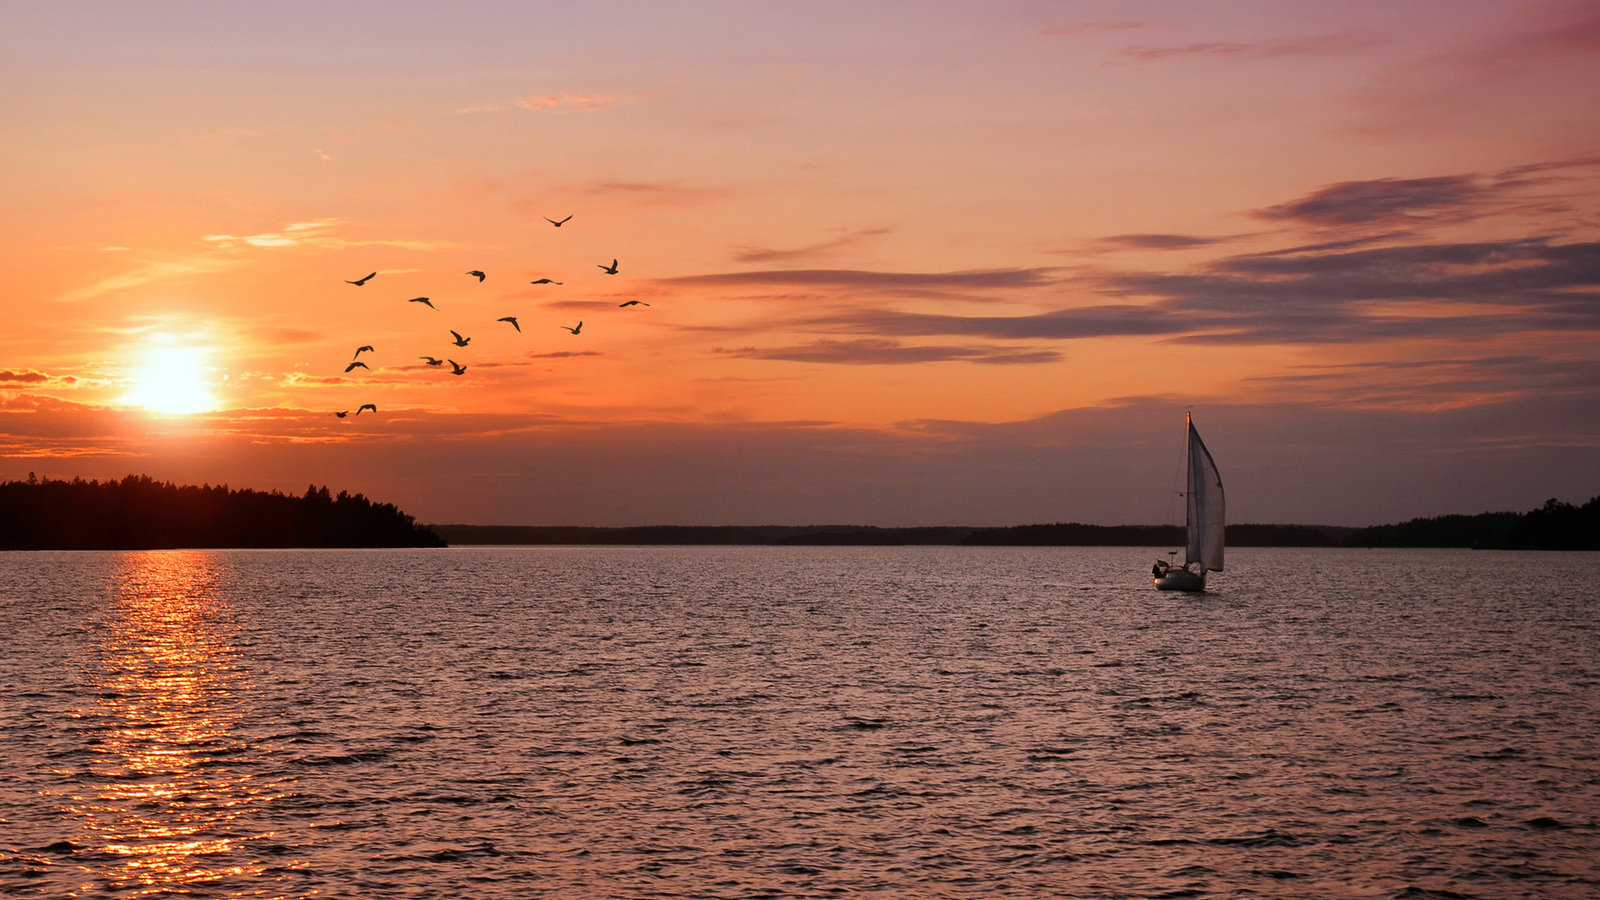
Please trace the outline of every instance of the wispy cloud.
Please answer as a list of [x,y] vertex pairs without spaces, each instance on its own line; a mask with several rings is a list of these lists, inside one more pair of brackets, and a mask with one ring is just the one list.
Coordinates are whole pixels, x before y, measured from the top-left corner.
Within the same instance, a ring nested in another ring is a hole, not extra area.
[[[1288,295],[1358,300],[1375,299],[1442,299],[1516,305],[1541,305],[1556,297],[1576,297],[1563,292],[1600,289],[1600,242],[1557,244],[1540,237],[1511,240],[1369,248],[1350,252],[1245,255],[1222,260],[1213,269],[1225,277],[1253,278],[1274,290],[1282,286]],[[1288,285],[1287,281],[1320,279],[1311,284]]]
[[31,387],[49,381],[51,377],[44,373],[32,370],[22,371],[0,370],[0,388],[11,387]]
[[47,395],[18,392],[0,392],[0,458],[59,459],[134,455],[132,435],[138,431],[123,414],[106,407],[80,403]]
[[126,443],[108,443],[95,439],[81,439],[38,441],[8,441],[0,436],[0,458],[43,460],[85,459],[110,457],[115,458],[131,458],[140,455],[131,450]]
[[1585,195],[1592,193],[1596,169],[1600,169],[1600,157],[1585,156],[1513,166],[1488,175],[1470,173],[1413,178],[1386,178],[1340,182],[1324,186],[1296,199],[1254,211],[1256,217],[1273,221],[1294,222],[1318,228],[1373,227],[1403,231],[1432,223],[1450,223],[1490,217],[1534,214],[1547,223],[1551,215],[1576,210]]
[[298,246],[303,244],[316,245],[333,240],[331,233],[338,220],[332,219],[292,223],[275,232],[269,232],[250,235],[215,234],[206,235],[201,239],[218,247],[229,248],[240,245],[255,247],[281,247]]
[[1315,225],[1362,225],[1396,219],[1421,218],[1451,214],[1471,206],[1485,197],[1487,190],[1474,176],[1444,176],[1412,179],[1383,179],[1343,182],[1328,186],[1300,199],[1258,211],[1261,217],[1274,220],[1294,220]]
[[10,370],[0,369],[0,390],[25,391],[39,389],[65,389],[104,386],[105,380],[94,377],[84,377],[68,374],[52,374],[32,369],[18,370]]
[[1587,170],[1600,168],[1600,156],[1585,156],[1527,164],[1504,169],[1496,174],[1497,186],[1512,187],[1553,182],[1568,182],[1584,176]]
[[970,316],[931,314],[878,309],[854,311],[832,316],[819,316],[800,321],[803,326],[822,331],[907,337],[958,336],[995,339],[1064,340],[1111,336],[1150,335],[1182,335],[1202,325],[1195,317],[1174,317],[1154,305],[1125,304],[1082,307],[1019,316]]
[[185,258],[154,260],[138,264],[131,270],[102,278],[58,296],[56,300],[66,303],[74,303],[164,280],[218,272],[228,268],[231,262],[214,256],[192,256]]
[[1221,260],[1198,272],[1170,274],[1128,273],[1106,277],[1102,290],[1156,298],[1161,312],[1180,327],[1182,340],[1216,343],[1327,343],[1454,335],[1485,337],[1543,331],[1600,335],[1600,306],[1593,299],[1600,286],[1600,242],[1557,244],[1541,238],[1492,242],[1414,245],[1345,251],[1247,255]]
[[801,345],[780,347],[766,347],[719,348],[713,351],[720,355],[738,358],[852,365],[895,365],[950,361],[963,361],[984,364],[1032,364],[1057,362],[1062,354],[1053,350],[1021,350],[986,347],[931,346],[927,345],[907,346],[896,340],[876,338],[844,341],[825,339]]
[[836,237],[795,248],[781,249],[754,247],[742,247],[734,253],[734,261],[744,263],[766,263],[787,262],[828,256],[860,244],[870,238],[890,233],[891,229],[883,228],[850,230]]
[[1183,250],[1214,245],[1233,239],[1231,238],[1173,234],[1127,234],[1104,237],[1098,242],[1107,248],[1138,250]]
[[455,249],[458,245],[452,242],[386,238],[353,239],[336,234],[337,218],[292,223],[277,231],[247,235],[217,234],[205,235],[202,240],[220,249],[303,247],[325,249],[337,249],[368,246],[385,246],[416,250],[442,250]]
[[[615,198],[642,206],[675,206],[699,204],[724,199],[736,193],[735,189],[725,186],[688,184],[668,181],[654,182],[614,180],[604,180],[590,183],[578,191],[588,197]],[[542,217],[545,213],[539,212],[530,204],[522,204],[523,210]]]
[[1592,396],[1600,382],[1600,359],[1575,359],[1556,366],[1545,356],[1522,354],[1475,357],[1461,356],[1409,359],[1386,359],[1380,362],[1303,365],[1246,379],[1247,383],[1291,393],[1302,401],[1328,401],[1349,408],[1405,408],[1439,410],[1489,402],[1504,402],[1533,394],[1548,398],[1559,396]]
[[1056,283],[1055,268],[1013,268],[946,272],[891,272],[864,270],[828,269],[763,270],[747,272],[719,273],[663,279],[665,283],[689,285],[764,285],[892,291],[905,290],[998,288],[1034,288]]
[[[436,383],[438,370],[419,363],[415,365],[382,366],[377,369],[354,375],[333,374],[323,375],[300,372],[291,372],[281,377],[280,382],[284,387],[342,387],[352,385],[375,385],[404,386],[422,383]],[[425,376],[422,380],[414,376]]]
[[1374,38],[1354,33],[1335,34],[1271,41],[1207,41],[1158,46],[1151,45],[1122,48],[1118,53],[1123,58],[1143,63],[1179,58],[1262,60],[1286,57],[1340,53],[1367,48],[1379,42]]
[[628,94],[612,92],[556,92],[526,95],[512,100],[508,103],[496,102],[473,103],[458,107],[453,110],[456,115],[475,115],[504,112],[518,109],[531,112],[564,114],[599,112],[664,96],[664,92],[648,91]]
[[514,105],[521,109],[538,112],[597,112],[661,96],[660,92],[644,92],[632,94],[602,93],[594,94],[570,93],[558,93],[526,96],[516,100]]
[[[321,219],[291,223],[275,231],[240,235],[225,233],[206,234],[200,239],[205,248],[185,255],[171,255],[130,263],[131,268],[66,292],[55,299],[61,302],[78,302],[160,281],[216,273],[237,265],[239,251],[275,251],[293,248],[330,249],[371,246],[381,246],[424,251],[449,250],[458,246],[452,242],[388,238],[349,238],[336,233],[337,219]],[[136,252],[124,247],[108,248],[120,254]]]

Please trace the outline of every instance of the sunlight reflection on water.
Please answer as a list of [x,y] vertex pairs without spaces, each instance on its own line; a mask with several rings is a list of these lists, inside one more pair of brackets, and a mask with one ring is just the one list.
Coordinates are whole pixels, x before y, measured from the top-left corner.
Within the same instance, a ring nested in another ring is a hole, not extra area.
[[217,556],[208,553],[168,551],[117,555],[112,577],[112,600],[90,628],[96,640],[95,668],[83,673],[85,692],[94,703],[75,715],[75,726],[91,751],[82,789],[64,797],[65,809],[81,823],[82,832],[73,840],[86,850],[82,889],[155,894],[236,877],[261,875],[264,864],[236,851],[250,833],[232,828],[239,819],[256,815],[272,796],[247,769],[230,766],[231,759],[250,750],[233,732],[240,717],[240,694],[251,687],[231,642],[237,630],[218,585]]

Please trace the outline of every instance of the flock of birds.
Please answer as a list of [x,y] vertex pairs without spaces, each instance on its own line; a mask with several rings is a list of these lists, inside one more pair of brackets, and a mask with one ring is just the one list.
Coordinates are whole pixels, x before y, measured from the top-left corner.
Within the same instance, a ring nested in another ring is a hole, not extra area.
[[[429,366],[438,367],[448,363],[454,376],[465,374],[467,367],[453,359],[424,355],[417,357]],[[348,374],[357,369],[372,370],[360,357],[363,352],[375,352],[374,345],[366,344],[357,348],[343,371]],[[453,346],[466,348],[472,339],[450,328]],[[619,271],[618,260],[614,258],[609,265],[602,263],[596,264],[605,274],[616,275]],[[375,271],[357,279],[344,282],[361,288],[378,275]],[[511,325],[519,334],[523,331],[516,316],[503,316],[494,320]],[[408,303],[419,303],[437,311],[429,296],[409,298]],[[488,277],[484,271],[475,269],[463,273],[468,276],[475,277],[480,285]],[[354,415],[359,416],[361,412],[369,410],[376,414],[379,408],[373,403],[363,403],[355,410]],[[535,285],[563,285],[564,282],[542,277],[529,283]],[[584,324],[581,319],[575,326],[558,326],[575,336],[580,334]],[[645,301],[634,299],[618,304],[622,308],[651,305]],[[559,220],[544,218],[555,227],[560,228],[573,217],[569,215]],[[334,416],[342,419],[351,415],[350,410],[333,411]]]

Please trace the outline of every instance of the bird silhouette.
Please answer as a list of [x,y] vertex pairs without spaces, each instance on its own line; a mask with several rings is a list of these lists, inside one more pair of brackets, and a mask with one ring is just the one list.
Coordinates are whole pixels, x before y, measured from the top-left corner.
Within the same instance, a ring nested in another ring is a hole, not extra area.
[[495,321],[506,322],[512,324],[515,329],[520,333],[520,326],[516,318],[511,316],[501,317]]
[[466,369],[466,366],[460,364],[453,360],[449,360],[452,367],[452,374],[458,376],[464,373]]
[[361,352],[375,352],[375,348],[371,345],[364,345],[357,348],[352,358],[358,357]]
[[357,367],[370,370],[370,368],[363,362],[357,361],[353,361],[347,365],[344,371],[348,373]]
[[562,285],[563,282],[554,281],[548,278],[542,278],[530,282],[530,284],[551,284]]
[[451,334],[455,337],[454,345],[460,347],[465,347],[469,342],[472,339],[463,337],[457,332],[451,329]]
[[374,277],[377,273],[374,271],[368,275],[356,280],[346,280],[346,283],[352,284],[358,286],[363,286],[366,282]]
[[332,414],[342,419],[343,418],[348,417],[349,413],[348,409],[343,411],[336,411]]
[[622,308],[638,305],[650,306],[652,304],[638,300],[629,300],[618,305]]
[[562,328],[569,331],[574,335],[579,334],[584,323],[580,320],[576,327],[560,326]]
[[572,218],[572,214],[558,221],[545,217],[546,221],[550,222],[554,226],[558,228],[562,226],[566,222]]
[[437,366],[442,365],[444,361],[430,356],[421,356],[417,358],[424,360],[428,366]]
[[618,264],[615,258],[609,267],[603,264],[597,264],[597,266],[605,270],[607,274],[618,274]]
[[377,413],[378,409],[375,404],[369,403],[361,405],[356,412],[357,417],[362,411],[370,409],[375,413]]
[[471,276],[476,276],[480,283],[487,277],[484,272],[480,270],[472,270],[465,273]]
[[428,297],[419,297],[410,299],[406,302],[413,303],[422,303],[433,309],[437,309],[433,305]]

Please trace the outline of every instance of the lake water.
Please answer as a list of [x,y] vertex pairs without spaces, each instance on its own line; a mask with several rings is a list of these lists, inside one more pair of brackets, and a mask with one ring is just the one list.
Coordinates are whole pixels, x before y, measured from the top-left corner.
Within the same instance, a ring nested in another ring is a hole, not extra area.
[[531,547],[428,550],[0,554],[0,895],[21,896],[473,898],[994,897],[1594,898],[1600,895],[1600,554],[1235,549],[1205,596],[1156,593],[1149,584],[1150,548],[665,548]]

